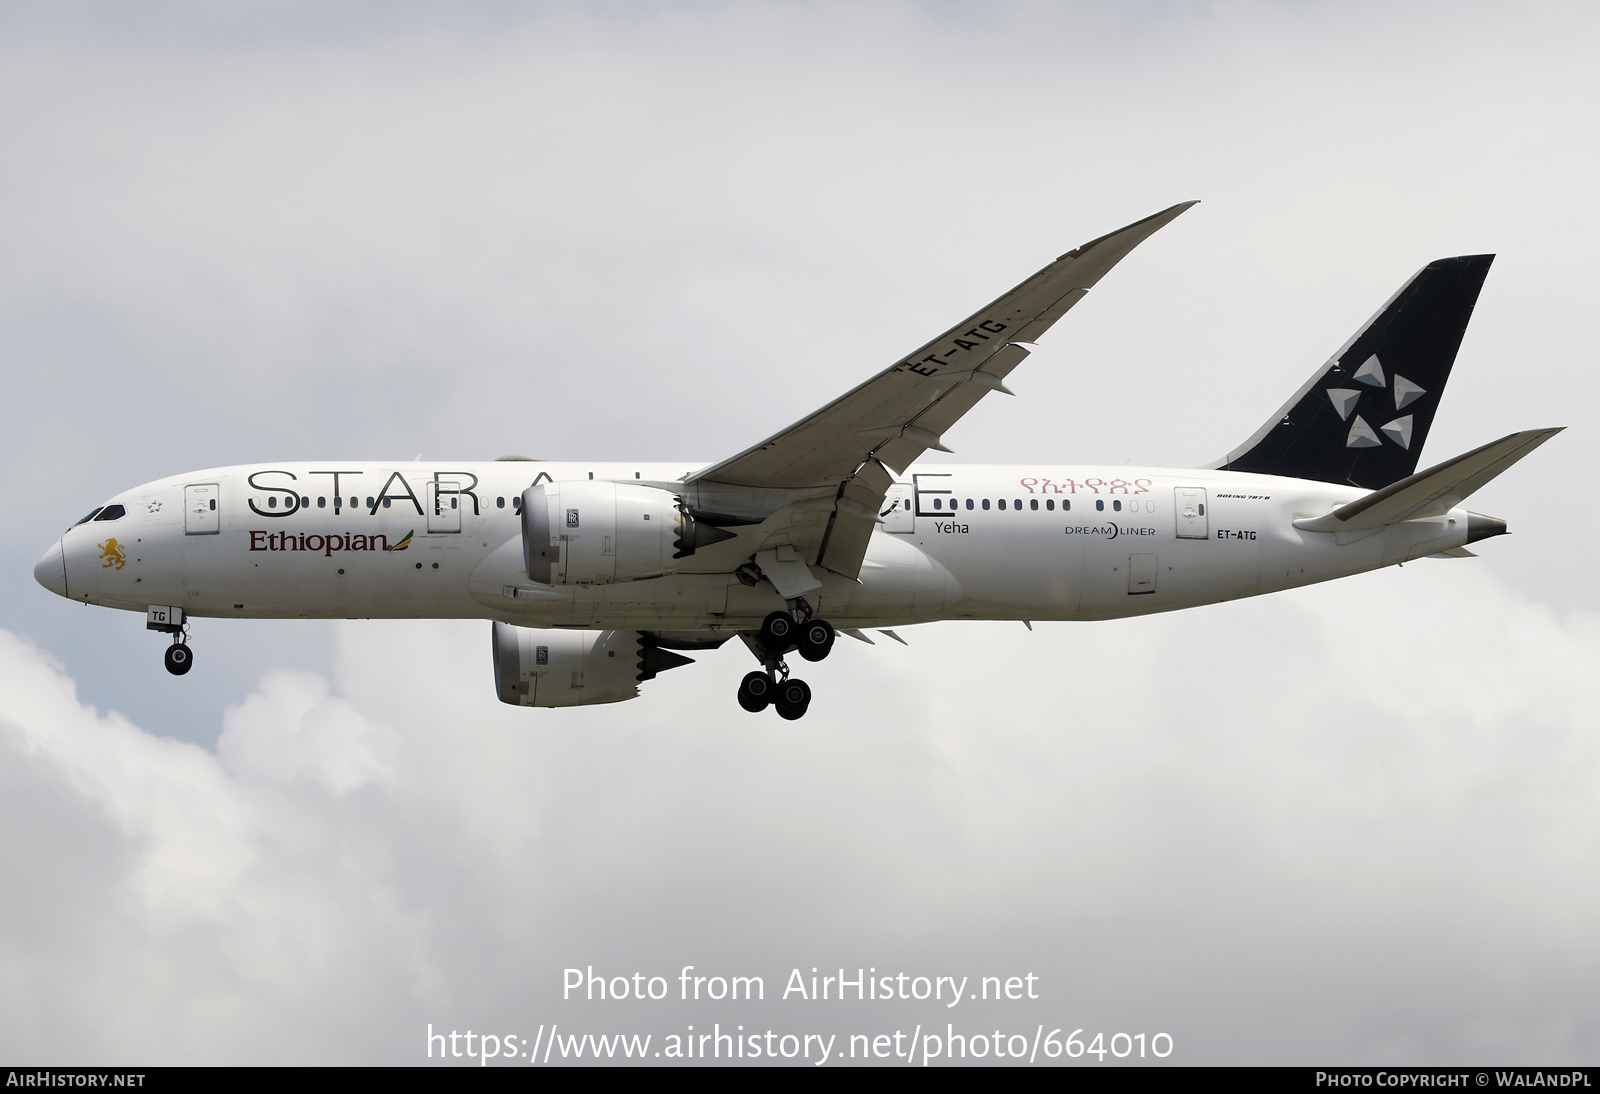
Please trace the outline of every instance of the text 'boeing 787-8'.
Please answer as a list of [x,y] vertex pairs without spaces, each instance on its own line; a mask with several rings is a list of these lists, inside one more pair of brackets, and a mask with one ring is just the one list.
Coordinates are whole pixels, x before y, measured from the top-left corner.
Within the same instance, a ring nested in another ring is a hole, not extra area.
[[187,629],[191,618],[484,618],[492,621],[494,684],[503,702],[547,708],[633,699],[641,683],[737,636],[761,664],[739,685],[743,708],[801,718],[812,696],[784,661],[791,651],[812,662],[828,657],[838,631],[871,642],[864,631],[946,619],[1093,620],[1181,609],[1320,582],[1426,556],[1467,554],[1467,544],[1506,531],[1505,522],[1462,509],[1465,499],[1559,430],[1520,431],[1417,473],[1418,461],[1492,255],[1437,259],[1415,275],[1254,434],[1216,465],[1201,469],[1033,465],[915,465],[956,421],[1004,384],[1035,342],[1138,244],[1189,207],[1178,205],[1073,250],[926,345],[805,419],[737,455],[706,467],[540,462],[292,462],[218,468],[162,479],[122,492],[69,529],[36,566],[36,580],[63,598],[147,613],[147,627],[172,634],[165,665],[178,675],[191,668]]

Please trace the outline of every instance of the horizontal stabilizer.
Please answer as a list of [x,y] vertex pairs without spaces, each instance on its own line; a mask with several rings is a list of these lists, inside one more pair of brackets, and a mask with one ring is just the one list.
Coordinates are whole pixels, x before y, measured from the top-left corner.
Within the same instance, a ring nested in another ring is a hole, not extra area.
[[1324,532],[1365,530],[1445,514],[1565,427],[1557,427],[1524,431],[1513,434],[1408,477],[1324,515],[1294,520],[1296,529]]

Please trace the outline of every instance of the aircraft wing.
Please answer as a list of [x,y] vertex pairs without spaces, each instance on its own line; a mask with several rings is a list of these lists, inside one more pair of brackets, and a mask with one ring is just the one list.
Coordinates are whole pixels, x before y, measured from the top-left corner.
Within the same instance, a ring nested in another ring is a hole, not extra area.
[[1074,249],[927,344],[828,405],[746,451],[689,476],[685,481],[706,510],[744,508],[731,500],[740,495],[777,499],[800,497],[808,517],[794,526],[794,547],[807,561],[855,579],[887,489],[894,477],[930,448],[946,452],[940,437],[991,390],[1007,393],[1002,380],[1030,352],[1022,343],[1033,343],[1134,247],[1195,203],[1186,201]]

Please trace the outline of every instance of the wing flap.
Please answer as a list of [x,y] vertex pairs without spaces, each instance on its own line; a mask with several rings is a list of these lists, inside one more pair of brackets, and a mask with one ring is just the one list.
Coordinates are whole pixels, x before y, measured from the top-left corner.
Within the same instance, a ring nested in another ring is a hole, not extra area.
[[820,565],[853,580],[858,578],[869,540],[876,527],[882,520],[878,513],[889,486],[893,484],[893,476],[878,460],[868,460],[851,478],[842,484],[818,559]]

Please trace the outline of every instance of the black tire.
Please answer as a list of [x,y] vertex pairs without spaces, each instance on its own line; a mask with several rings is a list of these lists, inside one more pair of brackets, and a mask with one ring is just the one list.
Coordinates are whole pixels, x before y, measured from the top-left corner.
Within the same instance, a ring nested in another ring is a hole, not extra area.
[[836,637],[834,628],[826,620],[814,619],[801,626],[798,640],[800,653],[803,658],[812,662],[819,662],[826,658],[831,651]]
[[773,700],[772,682],[766,673],[761,671],[752,671],[743,678],[738,690],[738,702],[743,709],[752,713],[758,713],[764,710]]
[[796,625],[792,615],[786,611],[774,611],[765,618],[761,626],[759,634],[762,644],[773,654],[782,654],[794,645],[796,635]]
[[805,714],[811,700],[811,690],[805,682],[797,679],[789,679],[778,686],[773,702],[780,716],[786,720],[797,720]]
[[183,643],[177,643],[168,647],[164,657],[164,663],[168,672],[176,676],[180,676],[186,674],[192,666],[192,653],[189,647]]

